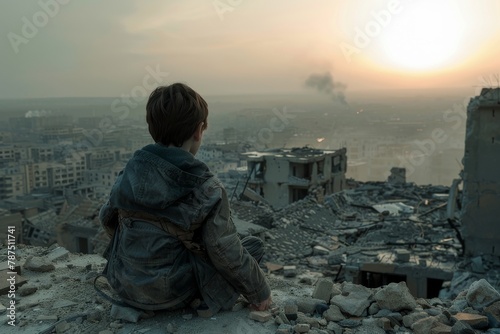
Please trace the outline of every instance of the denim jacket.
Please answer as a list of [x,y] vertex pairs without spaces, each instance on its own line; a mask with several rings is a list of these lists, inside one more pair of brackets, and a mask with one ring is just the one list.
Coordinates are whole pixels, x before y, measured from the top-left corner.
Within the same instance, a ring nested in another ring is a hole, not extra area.
[[[113,237],[113,246],[108,256],[107,278],[110,284],[125,302],[133,306],[150,310],[175,308],[188,302],[199,293],[213,312],[231,308],[240,293],[252,303],[258,303],[268,298],[270,294],[269,285],[257,262],[242,246],[233,223],[226,192],[220,181],[209,171],[208,167],[188,152],[178,148],[152,144],[137,151],[117,178],[111,192],[109,201],[102,208],[100,214],[101,223]],[[187,248],[189,242],[199,246],[198,253]],[[153,224],[145,217],[156,217],[157,224]],[[130,216],[119,215],[118,210],[129,212]],[[179,236],[185,233],[188,243]]]

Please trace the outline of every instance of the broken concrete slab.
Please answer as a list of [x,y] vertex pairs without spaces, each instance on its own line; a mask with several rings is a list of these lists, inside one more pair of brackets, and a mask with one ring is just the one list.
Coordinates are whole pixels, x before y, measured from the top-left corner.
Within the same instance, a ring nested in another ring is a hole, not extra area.
[[489,282],[484,279],[480,280],[472,283],[467,292],[466,298],[469,305],[473,307],[474,309],[479,310],[486,306],[490,303],[496,300],[500,300],[500,293],[493,288]]
[[35,256],[31,256],[26,259],[24,266],[24,268],[33,271],[40,272],[44,272],[53,271],[55,268],[54,264],[52,264],[48,259],[41,257]]
[[375,294],[374,299],[379,305],[380,309],[388,309],[393,311],[408,310],[412,310],[416,308],[417,304],[414,298],[411,294],[404,281],[399,283],[391,283],[383,288]]

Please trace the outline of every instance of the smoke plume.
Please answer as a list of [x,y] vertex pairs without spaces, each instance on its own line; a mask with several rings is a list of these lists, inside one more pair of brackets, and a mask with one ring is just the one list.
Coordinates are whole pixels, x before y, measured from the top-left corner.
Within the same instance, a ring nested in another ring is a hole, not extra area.
[[316,89],[319,92],[331,96],[334,101],[337,101],[347,106],[346,96],[345,98],[345,92],[347,85],[341,82],[336,82],[333,78],[329,71],[324,74],[311,74],[305,82],[305,86]]

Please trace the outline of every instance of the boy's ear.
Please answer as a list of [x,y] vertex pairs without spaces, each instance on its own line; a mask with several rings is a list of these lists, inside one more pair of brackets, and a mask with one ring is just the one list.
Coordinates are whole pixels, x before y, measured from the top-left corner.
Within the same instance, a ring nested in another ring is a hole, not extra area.
[[201,122],[197,127],[193,136],[196,141],[200,141],[202,137],[202,135],[204,128],[204,122]]

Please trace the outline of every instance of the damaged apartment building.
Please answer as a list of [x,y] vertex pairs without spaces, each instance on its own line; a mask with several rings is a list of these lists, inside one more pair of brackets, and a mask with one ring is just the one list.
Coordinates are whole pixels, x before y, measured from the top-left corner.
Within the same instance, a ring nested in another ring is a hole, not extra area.
[[259,197],[275,208],[281,208],[289,204],[304,198],[312,192],[318,192],[322,195],[327,195],[341,190],[346,187],[346,180],[345,176],[347,163],[346,149],[332,150],[320,150],[307,147],[302,148],[276,149],[244,153],[247,159],[248,176],[247,187],[252,190],[243,193],[254,199]]

